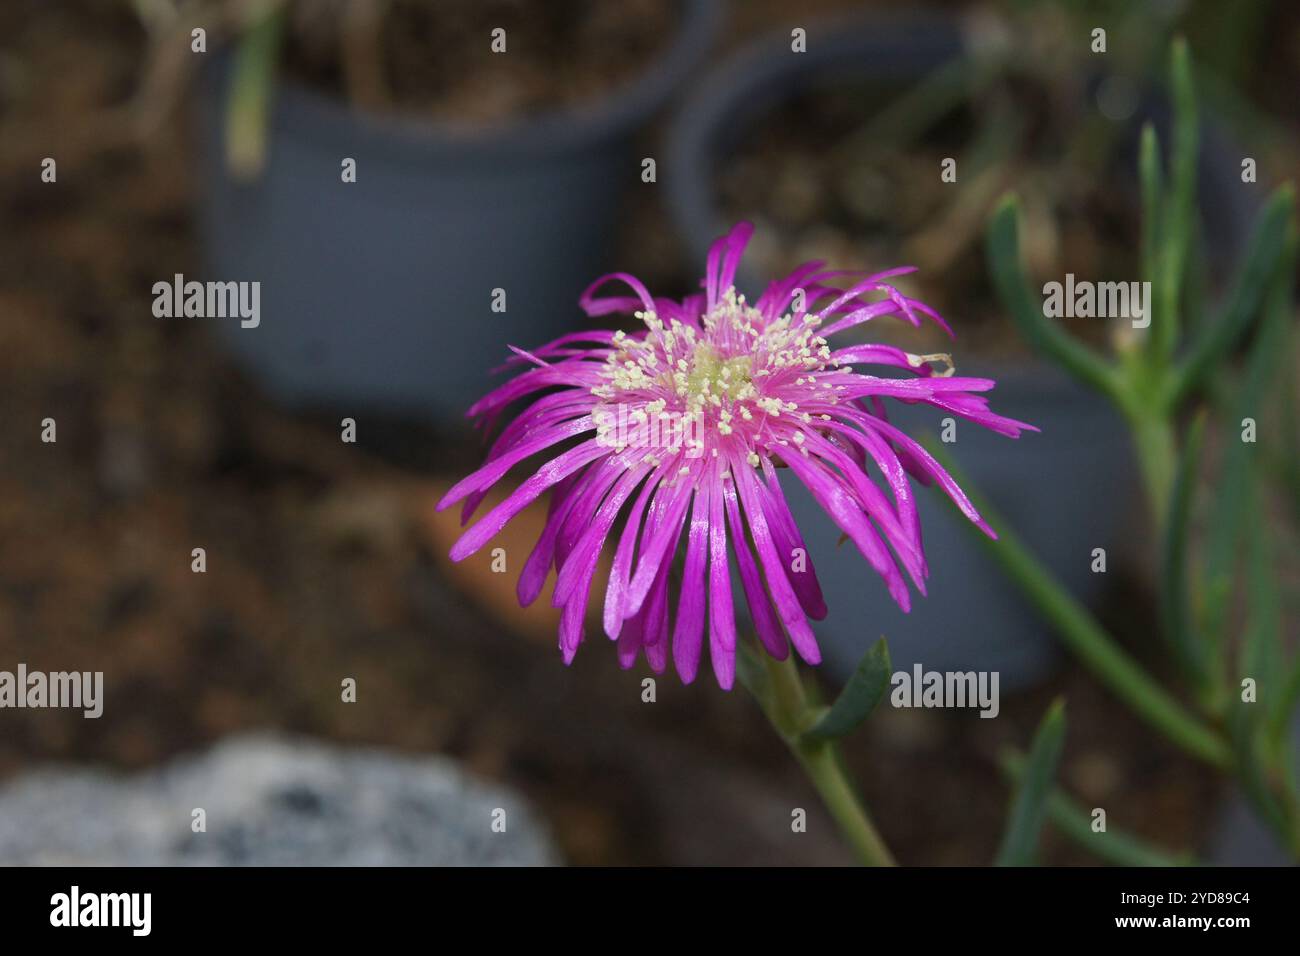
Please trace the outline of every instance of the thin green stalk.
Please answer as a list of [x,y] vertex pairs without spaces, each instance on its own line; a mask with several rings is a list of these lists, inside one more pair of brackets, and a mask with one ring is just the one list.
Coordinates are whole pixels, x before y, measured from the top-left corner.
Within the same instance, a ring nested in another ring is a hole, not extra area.
[[862,862],[870,866],[896,866],[893,856],[875,828],[846,772],[834,740],[813,738],[804,733],[814,722],[820,709],[810,700],[793,655],[781,663],[764,654],[766,693],[753,687],[749,688],[768,718],[804,769],[846,839]]
[[1141,717],[1190,754],[1224,771],[1233,767],[1231,750],[1219,734],[1192,716],[1113,640],[1083,605],[1073,598],[1044,568],[988,505],[970,490],[972,486],[935,442],[927,442],[930,451],[937,456],[965,490],[988,523],[997,529],[1000,539],[992,542],[971,525],[974,534],[986,544],[991,555],[1047,621],[1054,627],[1060,639],[1098,678]]
[[282,34],[286,15],[282,3],[270,3],[246,29],[235,52],[225,119],[226,157],[227,167],[233,178],[243,181],[255,180],[265,165],[272,99]]
[[1133,442],[1152,518],[1158,528],[1162,528],[1168,511],[1176,474],[1178,457],[1174,427],[1169,418],[1158,412],[1134,411],[1129,414]]
[[1196,165],[1199,134],[1192,68],[1186,42],[1178,37],[1171,46],[1170,83],[1174,107],[1169,183],[1163,215],[1159,270],[1152,278],[1155,295],[1157,299],[1150,339],[1150,357],[1157,367],[1164,368],[1179,340],[1180,316],[1180,299],[1195,215]]
[[1189,684],[1194,688],[1202,710],[1214,713],[1224,699],[1224,675],[1213,667],[1219,650],[1216,640],[1207,636],[1202,626],[1202,619],[1193,610],[1193,575],[1190,562],[1191,519],[1205,426],[1205,414],[1200,412],[1188,431],[1172,489],[1169,509],[1165,514],[1161,532],[1160,585],[1159,590],[1161,614],[1166,638]]
[[1193,717],[1112,640],[1087,610],[1062,588],[1002,524],[994,520],[1001,538],[992,549],[998,561],[1045,618],[1055,626],[1061,639],[1107,686],[1139,715],[1189,753],[1221,769],[1230,769],[1232,762],[1229,748],[1216,733]]

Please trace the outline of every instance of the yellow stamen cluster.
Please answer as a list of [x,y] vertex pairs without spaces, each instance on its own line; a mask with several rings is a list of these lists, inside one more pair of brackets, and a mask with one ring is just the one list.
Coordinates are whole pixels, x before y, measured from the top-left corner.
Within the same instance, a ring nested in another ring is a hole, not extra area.
[[[778,419],[810,424],[814,419],[788,396],[813,395],[833,402],[840,387],[817,376],[833,364],[826,340],[816,333],[822,321],[815,317],[786,315],[770,322],[731,287],[704,317],[701,330],[672,319],[666,326],[655,312],[637,312],[649,333],[639,340],[618,332],[593,395],[607,402],[637,403],[653,417],[668,411],[681,417],[688,434],[730,436],[740,429],[749,446],[746,460],[756,468],[760,461],[754,450],[775,442],[789,447],[789,440],[776,438],[769,429]],[[794,433],[794,445],[806,454],[801,435]]]

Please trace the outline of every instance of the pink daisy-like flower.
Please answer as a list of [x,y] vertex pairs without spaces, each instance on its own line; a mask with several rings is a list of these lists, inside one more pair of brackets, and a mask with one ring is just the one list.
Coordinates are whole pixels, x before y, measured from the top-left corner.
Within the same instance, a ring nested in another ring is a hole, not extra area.
[[[824,283],[851,274],[808,263],[768,287],[752,305],[732,285],[753,226],[742,222],[710,247],[702,293],[678,301],[652,297],[641,282],[624,272],[600,277],[579,300],[588,316],[632,312],[647,328],[631,334],[608,330],[573,332],[529,353],[518,349],[507,365],[535,365],[491,392],[468,411],[487,428],[513,403],[541,392],[499,434],[483,467],[449,489],[437,509],[464,501],[462,524],[468,521],[488,492],[513,466],[544,451],[553,456],[461,536],[450,552],[457,561],[475,553],[531,502],[551,488],[549,518],[518,579],[517,597],[525,607],[537,598],[552,567],[558,570],[552,603],[562,609],[558,643],[567,664],[583,640],[588,597],[601,553],[613,536],[612,566],[605,589],[603,625],[626,668],[643,652],[654,672],[663,672],[670,654],[684,683],[696,678],[706,629],[713,669],[723,689],[734,684],[736,629],[730,561],[733,557],[758,639],[769,654],[784,660],[790,643],[810,665],[821,657],[809,620],[827,614],[817,577],[782,491],[777,468],[786,465],[880,576],[899,607],[910,609],[908,578],[923,595],[928,572],[910,476],[925,484],[936,480],[972,522],[994,536],[953,479],[924,448],[889,421],[883,399],[925,403],[1013,438],[1032,426],[991,413],[982,395],[996,384],[990,379],[955,377],[948,355],[917,355],[880,343],[830,348],[829,337],[881,316],[897,316],[919,327],[923,314],[952,334],[941,316],[885,281],[915,270],[906,266],[869,276],[842,290]],[[596,298],[597,290],[612,280],[625,284],[635,295]],[[905,372],[882,378],[852,370],[862,364]]]

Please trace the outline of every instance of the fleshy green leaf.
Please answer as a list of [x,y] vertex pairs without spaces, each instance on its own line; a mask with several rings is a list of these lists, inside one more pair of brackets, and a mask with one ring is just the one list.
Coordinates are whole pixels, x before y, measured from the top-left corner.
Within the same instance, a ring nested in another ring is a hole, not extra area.
[[1219,362],[1242,338],[1259,312],[1285,246],[1288,227],[1294,209],[1294,189],[1289,184],[1275,191],[1259,218],[1227,304],[1220,316],[1206,324],[1193,341],[1185,358],[1171,382],[1166,404],[1169,409],[1176,408],[1188,395],[1201,386]]
[[1166,634],[1181,665],[1195,687],[1203,691],[1208,687],[1207,651],[1204,639],[1190,608],[1189,567],[1189,545],[1191,512],[1204,432],[1204,416],[1199,416],[1189,431],[1174,483],[1163,537],[1160,600]]
[[1164,190],[1159,141],[1152,124],[1148,122],[1143,126],[1140,143],[1139,160],[1143,212],[1142,235],[1142,251],[1143,273],[1146,278],[1153,281],[1156,274],[1161,230],[1160,211],[1162,207]]
[[1020,333],[1035,350],[1058,363],[1076,377],[1098,391],[1113,396],[1118,394],[1116,374],[1104,359],[1090,348],[1073,337],[1057,322],[1045,316],[1042,302],[1031,293],[1021,265],[1018,228],[1018,202],[1012,194],[1000,201],[988,225],[986,247],[990,269],[1001,299]]
[[[1058,787],[1049,794],[1047,806],[1048,817],[1055,829],[1080,846],[1103,860],[1122,866],[1170,867],[1196,865],[1191,854],[1173,854],[1153,846],[1141,839],[1113,826],[1109,821],[1104,831],[1094,831],[1089,811],[1069,797]],[[1013,752],[1005,755],[1001,762],[1004,773],[1013,784],[1018,784],[1025,771],[1025,757]]]
[[1065,730],[1064,702],[1059,699],[1051,705],[1038,728],[1012,805],[1007,828],[996,859],[997,866],[1026,866],[1034,863],[1041,830],[1047,811],[1047,803],[1063,747]]
[[1221,472],[1216,485],[1217,495],[1209,529],[1205,577],[1206,595],[1206,632],[1215,638],[1221,633],[1244,530],[1248,523],[1247,503],[1251,497],[1252,450],[1258,446],[1241,441],[1240,429],[1243,418],[1259,419],[1267,402],[1270,384],[1286,352],[1291,317],[1291,292],[1296,256],[1295,242],[1291,241],[1280,249],[1272,282],[1263,305],[1264,316],[1228,413]]
[[1171,354],[1178,340],[1179,316],[1179,295],[1185,275],[1185,268],[1195,222],[1197,163],[1199,135],[1197,109],[1190,57],[1185,39],[1179,38],[1172,45],[1170,61],[1170,87],[1174,106],[1169,190],[1165,200],[1160,245],[1163,254],[1155,288],[1159,309],[1154,313],[1151,341],[1153,347],[1162,360]]
[[1243,676],[1255,678],[1261,702],[1268,710],[1278,704],[1280,681],[1276,679],[1282,675],[1282,616],[1270,530],[1263,514],[1265,505],[1259,487],[1254,487],[1251,496],[1251,523],[1246,548],[1248,618],[1242,652]]
[[1286,844],[1290,844],[1290,822],[1286,811],[1271,788],[1269,782],[1270,776],[1264,738],[1261,704],[1245,702],[1236,697],[1228,715],[1227,726],[1236,759],[1237,780],[1261,817]]
[[[1282,403],[1282,450],[1279,466],[1284,488],[1290,488],[1289,502],[1295,524],[1300,525],[1300,375],[1294,365],[1288,365],[1286,388]],[[1295,344],[1291,343],[1295,333],[1292,329],[1283,354],[1294,355]]]
[[817,739],[838,738],[847,735],[868,716],[884,695],[890,681],[891,665],[886,641],[882,636],[865,655],[833,704],[806,732],[807,736]]
[[1273,711],[1270,715],[1269,740],[1272,752],[1284,756],[1289,753],[1294,753],[1294,748],[1286,750],[1287,740],[1292,727],[1291,715],[1300,697],[1300,653],[1296,653],[1291,660],[1289,667],[1281,680],[1277,682],[1277,690],[1273,704]]

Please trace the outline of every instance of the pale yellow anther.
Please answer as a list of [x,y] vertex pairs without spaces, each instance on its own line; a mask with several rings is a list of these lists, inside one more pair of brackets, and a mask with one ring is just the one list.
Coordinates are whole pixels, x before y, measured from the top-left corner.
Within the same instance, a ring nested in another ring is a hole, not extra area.
[[943,362],[946,368],[935,372],[936,376],[947,378],[955,374],[955,364],[950,353],[934,353],[919,355],[907,352],[907,359],[910,366],[918,368],[925,364],[936,362]]

